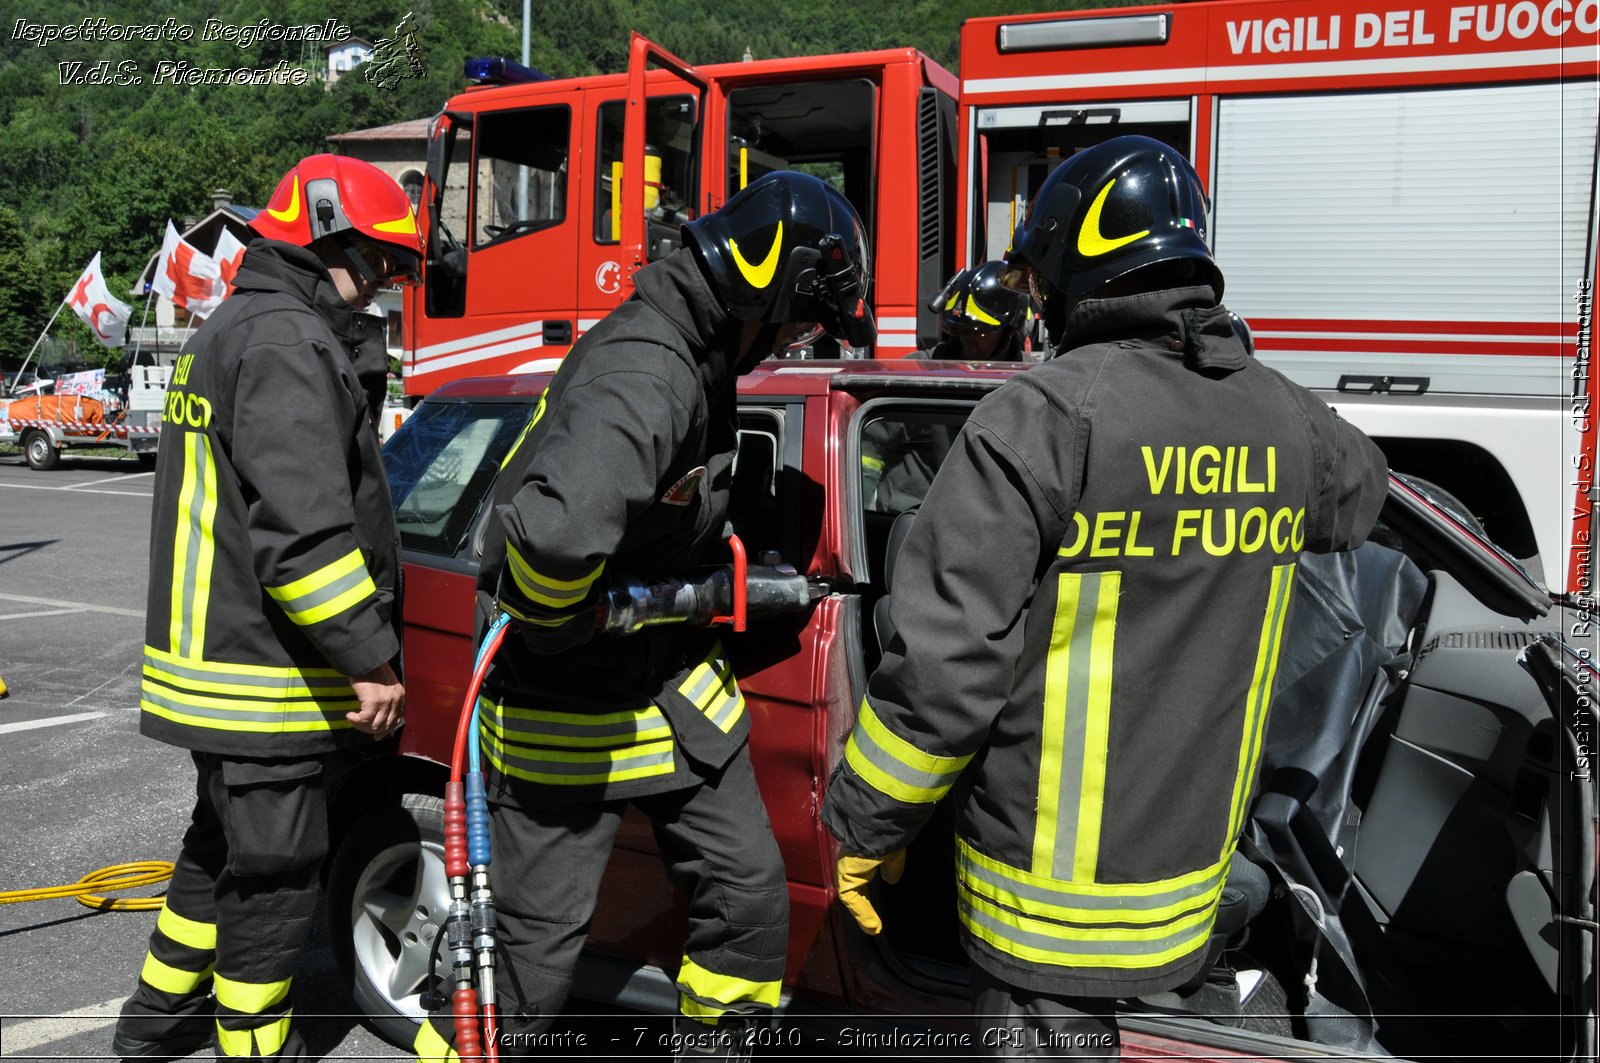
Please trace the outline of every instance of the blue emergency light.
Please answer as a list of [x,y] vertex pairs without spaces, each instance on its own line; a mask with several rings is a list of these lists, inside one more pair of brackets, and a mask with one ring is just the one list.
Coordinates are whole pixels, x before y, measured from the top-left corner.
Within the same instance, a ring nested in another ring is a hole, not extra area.
[[468,58],[463,65],[466,79],[482,84],[509,84],[528,83],[551,79],[551,75],[502,57]]

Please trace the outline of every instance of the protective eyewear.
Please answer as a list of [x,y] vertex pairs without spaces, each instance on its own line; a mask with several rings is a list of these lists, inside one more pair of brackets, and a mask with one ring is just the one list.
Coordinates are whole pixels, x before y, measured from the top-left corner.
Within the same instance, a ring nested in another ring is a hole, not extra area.
[[420,283],[420,260],[417,256],[401,248],[364,241],[355,245],[355,251],[376,276],[380,284],[402,286],[414,285]]
[[773,353],[781,355],[795,352],[811,345],[823,335],[825,328],[821,323],[811,322],[798,326],[799,330],[787,338],[780,336]]

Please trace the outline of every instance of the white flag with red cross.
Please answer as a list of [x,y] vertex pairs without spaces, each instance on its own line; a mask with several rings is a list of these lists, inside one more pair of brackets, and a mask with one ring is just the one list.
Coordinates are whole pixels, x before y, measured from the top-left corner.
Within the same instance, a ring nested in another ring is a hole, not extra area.
[[131,308],[110,294],[101,270],[101,253],[98,251],[70,291],[67,301],[76,314],[93,330],[101,343],[109,347],[124,346],[126,327],[131,316]]
[[169,219],[161,252],[156,265],[152,288],[178,306],[186,308],[194,316],[205,318],[220,303],[226,289],[216,259],[199,251],[181,238],[173,224]]
[[213,252],[213,257],[217,262],[224,291],[224,297],[232,292],[234,285],[234,278],[240,265],[247,246],[225,228]]

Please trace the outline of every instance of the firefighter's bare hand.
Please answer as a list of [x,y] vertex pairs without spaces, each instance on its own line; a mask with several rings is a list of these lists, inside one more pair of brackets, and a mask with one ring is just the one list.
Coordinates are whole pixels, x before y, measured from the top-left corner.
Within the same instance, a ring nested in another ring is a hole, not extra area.
[[907,852],[902,849],[882,857],[840,855],[836,870],[836,879],[840,901],[862,929],[869,935],[877,935],[883,930],[882,921],[867,896],[867,886],[881,869],[883,880],[889,884],[897,883],[903,874]]
[[390,665],[385,663],[365,674],[350,679],[359,703],[359,710],[346,713],[347,718],[359,731],[383,738],[398,730],[404,721],[405,690]]

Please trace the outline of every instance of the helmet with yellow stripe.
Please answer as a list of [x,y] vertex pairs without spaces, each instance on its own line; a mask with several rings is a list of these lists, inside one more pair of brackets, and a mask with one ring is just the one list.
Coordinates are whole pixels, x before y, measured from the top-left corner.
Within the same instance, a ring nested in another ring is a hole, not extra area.
[[371,271],[370,279],[393,281],[415,279],[423,248],[412,202],[395,180],[371,164],[359,159],[320,153],[303,159],[285,174],[265,208],[250,221],[251,230],[263,237],[307,247],[326,239],[356,253],[348,257],[358,270]]
[[1207,243],[1208,198],[1193,167],[1180,151],[1152,138],[1126,134],[1078,152],[1052,172],[1038,190],[1007,251],[1004,281],[1011,288],[1033,291],[1044,304],[1047,321],[1061,312],[1058,304],[1092,297],[1107,285],[1136,271],[1164,264],[1158,274],[1141,274],[1139,286],[1145,291],[1191,284],[1209,284],[1221,300],[1224,280]]
[[950,282],[936,299],[934,308],[940,312],[940,330],[950,335],[967,331],[1021,330],[1026,326],[1030,300],[1026,294],[1004,287],[999,280],[1005,263],[995,260],[962,270]]
[[813,323],[850,347],[865,348],[876,339],[875,319],[867,302],[870,273],[868,244],[859,216],[846,198],[826,182],[814,176],[792,171],[776,171],[760,177],[728,200],[721,209],[683,225],[684,243],[693,249],[726,310],[737,320],[778,323]]

